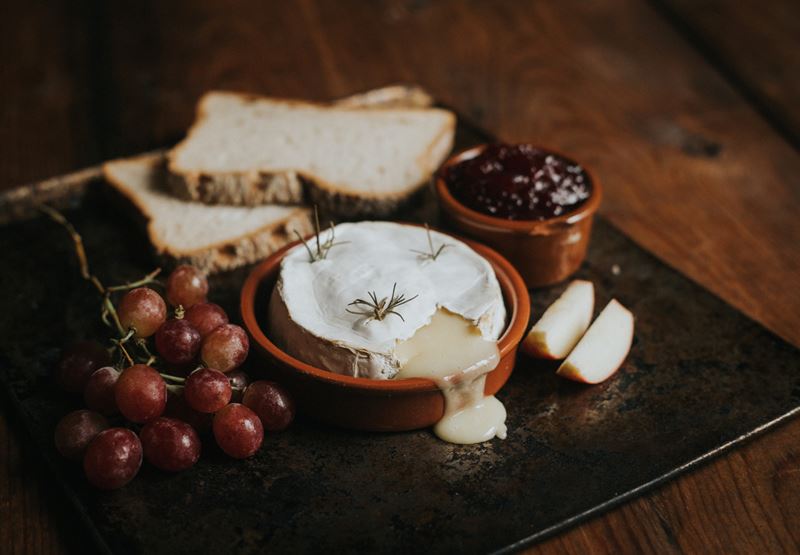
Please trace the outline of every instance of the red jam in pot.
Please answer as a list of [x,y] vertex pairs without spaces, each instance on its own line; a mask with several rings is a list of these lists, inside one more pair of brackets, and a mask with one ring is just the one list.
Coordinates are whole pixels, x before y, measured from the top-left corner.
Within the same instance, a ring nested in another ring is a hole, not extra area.
[[449,167],[443,172],[443,177],[450,191],[456,199],[469,208],[488,215],[513,220],[542,220],[559,216],[574,210],[583,204],[591,195],[591,179],[579,165],[561,156],[524,144],[518,145],[490,144],[478,155]]

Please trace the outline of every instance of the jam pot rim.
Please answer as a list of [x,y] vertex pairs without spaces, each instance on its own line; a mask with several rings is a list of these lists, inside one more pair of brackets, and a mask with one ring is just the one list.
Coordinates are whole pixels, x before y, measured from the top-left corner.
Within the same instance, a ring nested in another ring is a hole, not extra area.
[[450,211],[459,212],[462,219],[467,219],[483,227],[513,231],[533,233],[555,226],[564,225],[568,226],[593,215],[599,207],[603,194],[602,186],[598,178],[589,168],[572,157],[550,147],[546,147],[532,143],[514,143],[509,146],[516,146],[525,145],[560,157],[580,166],[591,182],[591,194],[584,203],[572,210],[561,215],[541,220],[515,220],[489,215],[475,210],[467,206],[454,197],[445,179],[445,173],[447,169],[462,162],[476,157],[492,143],[484,143],[464,149],[450,156],[435,174],[434,183],[437,194],[444,208]]

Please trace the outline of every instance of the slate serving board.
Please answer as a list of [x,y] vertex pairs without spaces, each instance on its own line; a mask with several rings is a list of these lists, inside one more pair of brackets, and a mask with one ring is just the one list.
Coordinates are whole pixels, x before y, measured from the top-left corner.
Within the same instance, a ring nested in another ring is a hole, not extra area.
[[[597,220],[589,255],[578,276],[595,282],[598,309],[615,296],[636,314],[636,334],[631,354],[619,373],[601,386],[580,386],[554,377],[555,365],[520,356],[514,375],[498,396],[508,408],[509,438],[472,447],[441,443],[428,430],[396,434],[364,433],[335,429],[299,419],[288,432],[268,435],[258,456],[238,463],[222,455],[210,439],[204,442],[204,455],[193,469],[172,477],[145,466],[130,486],[116,492],[98,492],[87,486],[79,468],[58,458],[51,436],[59,417],[82,404],[52,387],[50,373],[62,345],[71,338],[104,337],[96,294],[80,277],[70,242],[60,227],[42,218],[0,228],[0,249],[4,259],[0,282],[4,314],[0,322],[0,377],[7,402],[85,528],[85,538],[97,551],[121,553],[276,552],[485,552],[514,550],[581,521],[668,479],[800,410],[800,352],[637,246],[603,219]],[[118,211],[95,178],[85,194],[76,194],[66,215],[83,234],[93,271],[109,284],[137,278],[156,266],[143,233]],[[238,289],[247,269],[213,278],[211,298],[236,315]],[[400,219],[436,222],[436,210],[429,193]],[[564,290],[562,285],[532,291],[533,315],[537,315]],[[461,124],[458,147],[484,141],[487,135]],[[257,358],[250,358],[247,369],[258,377],[270,371]]]

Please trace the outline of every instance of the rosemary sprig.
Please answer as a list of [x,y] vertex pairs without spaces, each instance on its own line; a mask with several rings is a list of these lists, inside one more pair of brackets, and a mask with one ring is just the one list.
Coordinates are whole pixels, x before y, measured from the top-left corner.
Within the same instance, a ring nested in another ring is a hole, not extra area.
[[353,306],[357,308],[353,310],[346,308],[346,312],[359,315],[368,316],[367,322],[374,320],[381,321],[390,314],[398,316],[401,320],[405,321],[403,317],[396,309],[401,306],[410,302],[418,297],[418,295],[408,298],[404,294],[396,295],[396,284],[394,282],[390,298],[385,297],[379,300],[375,291],[368,291],[369,300],[359,298],[349,303],[348,307]]
[[295,234],[302,243],[308,252],[311,264],[312,263],[326,258],[329,250],[335,246],[347,243],[347,241],[335,242],[335,225],[333,221],[330,222],[330,237],[322,243],[320,239],[321,230],[320,226],[317,206],[315,205],[314,209],[315,223],[315,250],[313,250],[306,240],[300,234],[297,230],[293,230]]
[[426,222],[424,226],[426,230],[427,238],[428,242],[429,250],[428,252],[412,249],[410,248],[411,252],[417,253],[421,258],[430,260],[434,262],[446,247],[451,245],[444,243],[439,246],[436,250],[434,246],[429,226]]

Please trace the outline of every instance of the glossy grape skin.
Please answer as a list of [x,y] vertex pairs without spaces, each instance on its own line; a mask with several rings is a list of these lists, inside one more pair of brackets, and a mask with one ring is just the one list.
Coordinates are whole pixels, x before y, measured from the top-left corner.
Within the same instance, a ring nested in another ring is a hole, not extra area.
[[231,385],[232,391],[231,402],[241,403],[242,401],[244,391],[250,382],[249,376],[240,368],[239,368],[226,374]]
[[201,413],[191,408],[187,403],[183,395],[179,393],[174,393],[170,392],[164,416],[185,422],[194,428],[198,433],[204,434],[212,430],[213,414]]
[[186,311],[185,318],[200,334],[203,339],[213,331],[220,326],[229,323],[228,317],[224,310],[217,304],[206,302],[202,302],[194,305]]
[[201,443],[198,434],[189,424],[176,419],[160,417],[145,424],[140,433],[140,438],[146,460],[155,467],[164,471],[175,472],[185,470],[193,466],[200,457]]
[[204,339],[201,349],[201,358],[207,367],[213,368],[225,373],[229,372],[241,365],[247,357],[249,349],[249,339],[244,329],[234,324],[226,324],[217,328]]
[[194,360],[201,346],[201,335],[186,319],[173,319],[165,322],[158,330],[155,335],[155,343],[158,353],[168,362],[175,364],[185,364]]
[[255,381],[248,386],[243,397],[243,404],[255,412],[259,417],[265,430],[275,432],[285,430],[293,422],[295,415],[295,404],[293,399],[285,389],[275,382],[265,381]]
[[145,287],[129,290],[121,299],[117,309],[120,322],[125,330],[135,328],[135,337],[144,338],[152,336],[166,320],[167,314],[167,308],[164,300],[155,290]]
[[207,368],[201,368],[189,375],[184,384],[183,395],[188,405],[199,412],[206,413],[214,413],[226,406],[230,401],[232,393],[231,385],[225,374],[216,370]]
[[161,415],[165,409],[167,398],[167,392],[166,383],[156,370],[151,367],[142,364],[138,364],[125,369],[119,377],[115,387],[115,401],[120,412],[126,419],[136,423],[144,423]]
[[56,426],[54,435],[55,445],[60,454],[68,459],[76,461],[81,460],[90,442],[101,432],[109,428],[109,423],[103,415],[89,410],[82,409],[74,411],[64,416]]
[[175,268],[168,278],[166,284],[166,296],[171,305],[176,306],[180,305],[187,309],[195,305],[206,301],[209,288],[208,282],[204,274],[200,270],[189,265],[181,265]]
[[263,441],[263,427],[259,418],[252,410],[241,404],[234,403],[226,406],[216,413],[213,422],[213,434],[218,445],[225,453],[234,458],[241,459],[248,458],[257,452]]
[[56,368],[56,377],[61,387],[65,390],[72,393],[82,393],[87,382],[94,371],[100,368],[111,364],[111,358],[104,346],[95,341],[81,341],[70,345],[64,349]]
[[113,415],[118,412],[115,397],[114,388],[121,372],[110,366],[105,366],[95,371],[88,380],[84,389],[84,400],[88,408],[107,416]]
[[84,471],[89,482],[94,486],[100,489],[109,490],[121,488],[130,482],[137,474],[141,466],[143,455],[142,444],[135,433],[125,428],[110,428],[98,434],[88,446],[83,461]]

